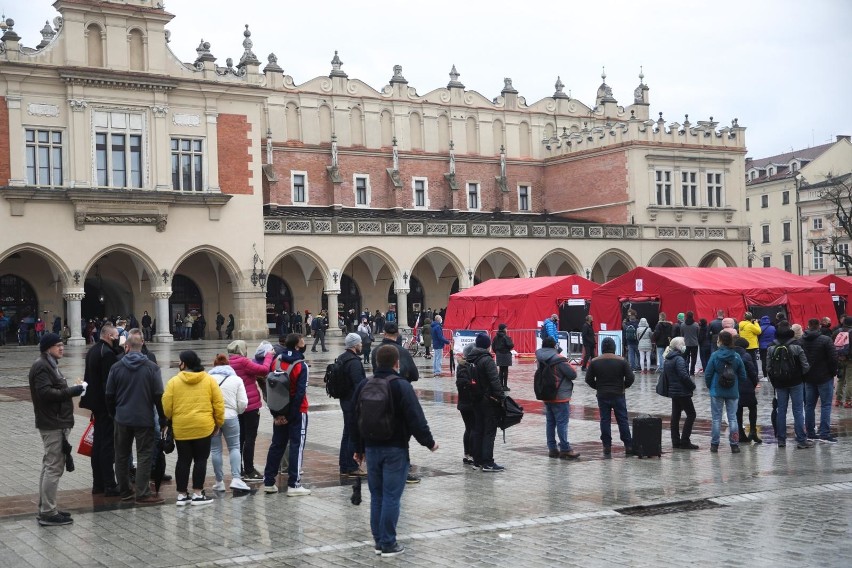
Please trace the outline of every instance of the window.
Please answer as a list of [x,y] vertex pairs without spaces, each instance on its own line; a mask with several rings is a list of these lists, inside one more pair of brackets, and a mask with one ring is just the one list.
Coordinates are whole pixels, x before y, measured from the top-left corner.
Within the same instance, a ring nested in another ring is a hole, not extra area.
[[783,191],[782,194],[782,205],[788,205],[790,202],[790,198],[789,191]]
[[668,170],[656,170],[655,174],[656,178],[656,205],[667,206],[672,205],[671,184],[671,176],[672,172]]
[[813,265],[812,270],[824,270],[824,254],[821,249],[815,246],[814,248],[813,261]]
[[691,171],[682,171],[681,174],[682,206],[693,207],[697,205],[697,193],[698,189],[697,172]]
[[291,178],[292,188],[291,186],[292,202],[295,204],[307,204],[308,200],[307,185],[307,172],[297,172],[293,171],[291,174]]
[[786,242],[791,240],[791,221],[787,221],[782,223],[782,240]]
[[355,202],[356,206],[369,206],[369,178],[365,176],[355,176]]
[[766,244],[770,242],[769,238],[770,232],[770,226],[768,225],[762,225],[762,244]]
[[526,185],[522,185],[518,187],[518,207],[519,211],[530,211],[530,187]]
[[62,177],[62,132],[58,131],[25,129],[25,133],[27,181],[29,185],[54,186],[61,186],[63,182]]
[[771,267],[771,257],[767,255],[763,257],[763,268],[767,268]]
[[479,197],[479,183],[468,183],[468,209],[473,210],[477,210],[480,208]]
[[425,178],[413,178],[414,204],[415,207],[422,208],[428,207],[428,180]]
[[794,162],[791,164],[791,168],[792,172],[797,172],[799,168],[799,166],[798,162]]
[[[143,114],[122,112],[94,111],[95,141],[95,169],[97,185],[102,187],[131,188],[143,188],[142,152],[143,132]],[[188,175],[192,176],[190,168]]]
[[849,263],[845,259],[849,257],[849,250],[850,246],[849,243],[839,243],[837,247],[838,256],[837,261],[841,267],[846,268]]
[[775,175],[775,168],[771,167],[770,167],[768,168],[767,169],[767,176],[771,176]]
[[762,195],[761,198],[761,208],[768,208],[768,195]]
[[750,202],[749,198],[746,198],[745,203],[745,210],[748,211],[750,210]]
[[823,228],[823,221],[822,217],[814,217],[813,222],[813,230],[822,230]]
[[784,266],[784,270],[788,272],[792,272],[792,255],[790,254],[784,254],[783,257]]
[[171,161],[172,185],[174,190],[193,191],[203,191],[203,149],[202,140],[192,139],[172,138],[171,143]]
[[720,208],[724,206],[723,200],[723,196],[722,173],[706,173],[707,187],[707,206],[710,207]]

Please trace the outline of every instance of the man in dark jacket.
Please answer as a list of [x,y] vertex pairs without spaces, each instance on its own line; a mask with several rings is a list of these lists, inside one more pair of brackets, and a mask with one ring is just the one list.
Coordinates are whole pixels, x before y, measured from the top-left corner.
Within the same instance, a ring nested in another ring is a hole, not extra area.
[[584,354],[581,363],[581,370],[585,371],[588,363],[594,356],[596,343],[593,327],[593,318],[591,315],[587,315],[581,329],[581,337],[583,345]]
[[[794,428],[798,449],[813,448],[813,442],[807,439],[804,421],[804,399],[803,376],[807,374],[810,368],[809,361],[802,348],[795,340],[794,331],[785,319],[776,328],[776,339],[767,351],[767,369],[770,381],[776,391],[778,406],[775,428],[778,447],[786,447],[787,420],[786,419],[788,402],[791,402],[794,421]],[[779,373],[781,355],[775,358],[775,351],[781,348],[786,349],[789,357],[792,361],[792,372],[790,377],[785,379]]]
[[[221,313],[217,311],[215,321],[215,326],[217,333],[217,337],[219,340],[223,340],[222,329],[223,325],[224,327],[225,322],[225,318]],[[283,334],[280,332],[279,330],[279,334]]]
[[148,312],[144,310],[141,322],[144,339],[146,341],[151,341],[152,337],[152,319]]
[[484,334],[478,334],[475,340],[474,347],[466,357],[467,363],[475,366],[478,384],[483,396],[480,401],[475,402],[474,407],[475,424],[472,435],[473,467],[478,468],[485,472],[502,472],[506,468],[494,463],[494,444],[497,428],[498,416],[506,396],[499,379],[497,367],[489,351],[491,344],[490,338]]
[[624,445],[626,455],[632,455],[632,439],[629,426],[626,403],[625,390],[631,386],[636,378],[629,364],[624,358],[615,354],[616,348],[614,340],[608,337],[603,339],[601,347],[603,353],[591,362],[585,376],[585,381],[589,386],[597,391],[597,398],[600,415],[601,438],[604,456],[611,456],[611,413],[615,414],[619,430],[620,438]]
[[[398,328],[395,322],[387,321],[384,326],[384,335],[379,347],[389,344],[396,346],[399,353],[400,369],[398,374],[409,382],[414,382],[419,380],[419,372],[413,359],[408,350],[402,347]],[[371,364],[374,370],[377,364],[377,353],[378,349],[374,349],[371,358]]]
[[59,481],[65,469],[66,461],[63,445],[68,443],[66,439],[68,433],[74,424],[74,406],[71,398],[82,395],[87,385],[82,381],[77,385],[69,387],[65,378],[57,366],[64,353],[64,346],[59,336],[50,332],[43,336],[39,343],[40,355],[31,368],[29,374],[29,383],[35,416],[35,424],[40,433],[44,447],[44,454],[40,479],[38,523],[43,526],[67,525],[73,522],[69,513],[62,512],[57,508],[56,499]]
[[[563,459],[576,459],[581,455],[572,450],[568,438],[569,406],[573,391],[574,381],[577,375],[566,358],[560,355],[556,348],[556,342],[553,337],[545,337],[542,342],[542,347],[536,351],[537,365],[543,368],[546,380],[552,380],[558,383],[555,398],[544,400],[546,419],[546,439],[549,457]],[[557,447],[557,436],[560,442]]]
[[[408,444],[412,434],[419,443],[433,452],[438,449],[438,443],[433,438],[417,397],[410,383],[399,379],[399,350],[382,344],[376,351],[376,364],[373,380],[387,380],[393,407],[393,433],[389,439],[381,440],[364,437],[359,428],[353,428],[353,434],[358,450],[354,457],[360,463],[366,456],[368,473],[368,484],[371,496],[371,506],[370,523],[375,545],[375,552],[383,557],[392,557],[403,553],[405,549],[396,541],[396,530],[402,493],[405,487],[409,466]],[[353,395],[355,401],[354,418],[355,424],[361,424],[360,408],[357,402],[368,381],[362,381]]]
[[[762,444],[762,439],[758,436],[756,423],[757,415],[757,401],[755,392],[759,385],[759,378],[757,368],[751,356],[748,352],[748,340],[742,337],[735,337],[734,342],[734,349],[740,357],[745,367],[747,380],[738,381],[738,387],[739,395],[737,413],[737,421],[739,428],[739,435],[740,443],[745,443],[752,441],[757,444]],[[749,411],[750,432],[746,434],[743,416],[746,407]]]
[[659,319],[652,336],[652,340],[656,346],[657,356],[657,371],[661,374],[664,364],[664,356],[665,348],[668,347],[673,336],[673,332],[672,323],[666,319],[665,311],[659,314]]
[[354,421],[354,402],[353,393],[366,378],[360,355],[362,348],[362,337],[356,333],[349,333],[345,339],[345,351],[337,358],[337,362],[340,366],[340,371],[349,383],[349,395],[340,399],[340,405],[343,413],[344,421],[339,457],[340,474],[355,477],[367,475],[352,456],[356,453],[353,434],[356,425]]
[[804,376],[804,404],[806,435],[810,439],[817,439],[817,433],[815,429],[815,409],[818,398],[820,402],[820,426],[818,435],[821,442],[828,443],[836,443],[837,439],[830,433],[830,425],[834,380],[837,370],[837,359],[836,352],[832,339],[821,332],[819,319],[811,318],[808,322],[808,328],[799,341],[811,366]]
[[495,336],[492,343],[492,349],[495,354],[495,361],[499,371],[499,376],[504,391],[508,391],[512,390],[508,386],[508,367],[512,366],[514,343],[511,337],[507,335],[507,324],[501,323]]
[[716,319],[712,320],[708,325],[710,336],[711,353],[715,351],[718,347],[717,343],[719,335],[723,329],[723,321],[725,314],[724,310],[718,310]]
[[114,470],[115,455],[114,450],[114,426],[113,419],[107,411],[105,396],[106,385],[110,370],[117,361],[117,354],[119,347],[119,331],[112,325],[108,323],[101,327],[99,341],[89,349],[86,355],[84,378],[88,385],[86,394],[81,397],[80,407],[90,410],[94,419],[93,445],[91,451],[91,462],[93,482],[92,494],[103,494],[109,497],[119,496],[120,492],[117,487]]
[[323,311],[322,313],[313,318],[311,325],[311,331],[314,336],[314,341],[311,350],[313,352],[317,352],[316,347],[318,342],[321,343],[322,352],[327,352],[330,350],[326,348],[325,341],[325,335],[326,331],[329,326],[327,319]]
[[135,439],[137,454],[137,465],[135,479],[135,499],[137,504],[144,505],[162,504],[164,499],[151,493],[149,485],[153,452],[156,441],[156,432],[152,427],[152,409],[156,407],[161,429],[167,427],[161,401],[164,389],[159,367],[142,353],[143,337],[139,329],[132,329],[125,343],[125,354],[117,364],[112,367],[108,379],[105,393],[108,412],[114,418],[115,440],[115,472],[122,498],[128,500],[134,497],[134,492],[130,487],[129,464],[132,446]]

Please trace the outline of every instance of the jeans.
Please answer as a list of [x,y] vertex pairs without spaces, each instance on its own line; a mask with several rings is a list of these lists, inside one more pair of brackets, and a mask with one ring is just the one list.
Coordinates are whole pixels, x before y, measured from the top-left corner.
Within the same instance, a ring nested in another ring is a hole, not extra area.
[[656,350],[657,372],[661,374],[664,366],[664,360],[663,355],[666,347],[657,347]]
[[273,433],[264,471],[264,485],[269,486],[274,485],[286,447],[289,441],[288,487],[300,487],[304,447],[308,422],[308,413],[300,413],[296,420],[280,426],[273,425]]
[[240,431],[240,427],[238,417],[225,419],[220,432],[212,437],[211,442],[211,458],[213,466],[215,478],[217,482],[223,481],[223,474],[222,437],[224,436],[228,449],[232,480],[241,478],[240,466],[241,462],[241,456],[239,447]]
[[549,450],[557,450],[557,444],[556,439],[558,435],[559,443],[558,450],[565,452],[572,451],[568,438],[569,406],[568,402],[544,402],[546,421],[546,435],[547,445]]
[[651,364],[650,349],[646,350],[639,350],[640,360],[640,366],[642,370],[650,370]]
[[39,430],[44,445],[44,453],[39,485],[39,515],[45,517],[56,515],[58,511],[56,503],[56,499],[59,481],[65,470],[65,457],[62,447],[63,437],[68,434],[68,429],[59,429],[55,430]]
[[[691,396],[682,396],[678,397],[672,397],[672,410],[670,426],[672,443],[675,447],[691,443],[691,434],[694,422],[696,418],[696,413]],[[686,417],[684,422],[682,433],[679,428],[680,417],[685,411]]]
[[339,455],[339,469],[341,473],[348,472],[353,472],[359,469],[359,465],[353,458],[356,448],[352,436],[353,428],[358,427],[354,422],[355,419],[354,410],[349,410],[343,409],[343,430],[341,440]]
[[93,437],[93,444],[90,457],[93,476],[93,489],[98,490],[112,489],[116,487],[116,479],[114,471],[115,456],[114,433],[114,420],[107,412],[93,412],[95,419]]
[[725,409],[728,418],[729,440],[731,446],[739,446],[739,431],[736,413],[738,405],[738,399],[711,397],[711,413],[712,417],[711,440],[711,445],[715,446],[719,446],[722,414],[723,408]]
[[776,388],[776,394],[778,401],[778,407],[776,423],[776,438],[779,443],[785,443],[787,435],[787,415],[788,401],[791,401],[794,421],[794,430],[797,443],[803,443],[807,440],[804,422],[804,390],[803,383],[795,386],[787,388]]
[[316,347],[318,342],[321,343],[321,347],[323,351],[327,351],[325,343],[325,330],[317,330],[315,333],[315,338],[311,350],[312,352],[316,352]]
[[443,348],[439,348],[434,350],[433,363],[433,374],[437,375],[441,373],[443,353]]
[[392,548],[396,543],[396,528],[399,517],[401,497],[405,486],[409,468],[408,450],[404,448],[385,446],[367,446],[365,450],[368,472],[367,479],[371,497],[370,526],[376,547],[385,550]]
[[130,490],[129,467],[132,460],[132,448],[134,440],[136,444],[137,464],[135,480],[136,499],[142,498],[150,494],[150,488],[149,484],[152,466],[152,455],[157,433],[149,426],[141,427],[124,426],[116,423],[114,427],[115,455],[115,472],[119,491],[123,494],[128,494]]
[[206,476],[206,465],[210,454],[211,442],[211,436],[202,438],[189,440],[176,440],[175,444],[178,455],[175,471],[175,482],[177,493],[187,494],[190,469],[192,463],[192,488],[197,491],[202,491]]
[[628,353],[628,359],[631,369],[635,370],[639,369],[639,358],[638,343],[628,343],[626,345]]
[[493,453],[497,427],[497,417],[498,407],[489,399],[486,399],[474,404],[474,429],[472,435],[472,444],[473,458],[476,465],[490,465],[494,463]]
[[830,436],[830,423],[833,394],[834,387],[833,380],[829,380],[819,385],[807,383],[804,384],[805,396],[804,410],[805,414],[806,432],[809,434],[815,434],[815,410],[817,399],[818,398],[820,402],[820,425],[818,434],[820,438],[826,438]]
[[240,429],[239,433],[240,437],[240,453],[243,465],[242,471],[246,476],[255,470],[254,461],[254,456],[255,444],[259,423],[259,409],[251,411],[247,411],[239,415],[238,418]]
[[184,339],[187,340],[191,340],[192,338],[192,327],[184,327]]
[[621,440],[627,449],[632,447],[632,439],[630,431],[627,412],[626,399],[624,395],[619,396],[609,395],[607,396],[598,396],[597,398],[600,415],[601,440],[604,447],[610,448],[612,442],[611,429],[611,413],[615,414]]

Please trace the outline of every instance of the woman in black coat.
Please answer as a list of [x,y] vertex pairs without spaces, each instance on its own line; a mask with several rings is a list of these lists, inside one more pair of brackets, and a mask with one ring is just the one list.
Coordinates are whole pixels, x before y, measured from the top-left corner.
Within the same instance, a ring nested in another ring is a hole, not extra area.
[[[695,384],[688,374],[687,365],[684,355],[686,351],[685,343],[683,337],[674,337],[664,352],[663,376],[659,380],[665,378],[668,382],[668,396],[672,398],[671,431],[672,447],[678,449],[696,450],[700,448],[691,442],[690,438],[694,422],[696,418],[696,413],[692,399]],[[680,417],[683,412],[687,415],[681,432],[679,428]]]
[[501,323],[492,343],[492,349],[495,354],[495,362],[498,368],[498,375],[504,391],[511,391],[507,384],[508,378],[508,367],[512,365],[512,351],[514,348],[513,340],[508,336],[506,331],[507,327],[506,323]]
[[[762,440],[758,437],[756,425],[757,411],[756,389],[759,383],[758,371],[751,356],[746,350],[748,346],[748,340],[738,336],[734,341],[734,349],[740,356],[745,366],[747,381],[738,381],[739,395],[739,401],[737,411],[737,419],[739,426],[739,438],[742,444],[750,440],[757,444],[762,444]],[[746,435],[743,420],[743,413],[746,406],[749,410],[750,435]]]

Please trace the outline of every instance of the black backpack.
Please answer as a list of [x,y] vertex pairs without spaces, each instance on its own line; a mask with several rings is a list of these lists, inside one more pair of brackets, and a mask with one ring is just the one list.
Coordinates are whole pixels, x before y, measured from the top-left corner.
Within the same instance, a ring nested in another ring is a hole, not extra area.
[[539,332],[539,335],[541,339],[548,337],[547,329],[546,328],[546,324],[547,320],[543,322]]
[[560,375],[558,381],[555,376],[555,367],[564,360],[558,359],[557,361],[543,365],[540,361],[534,374],[534,392],[537,400],[550,401],[556,399],[559,387],[560,387],[564,378]]
[[624,336],[625,342],[634,342],[638,340],[637,335],[637,331],[636,327],[632,323],[628,323],[625,327],[624,332]]
[[479,382],[479,374],[474,362],[466,362],[468,363],[458,365],[456,371],[456,385],[460,398],[472,402],[478,402],[482,400],[484,396],[484,390]]
[[720,388],[726,389],[734,387],[736,385],[737,375],[732,364],[728,362],[723,362],[722,372],[719,375],[718,384]]
[[360,392],[357,402],[358,421],[357,425],[362,439],[370,441],[386,441],[391,438],[395,430],[395,412],[393,398],[391,391],[391,381],[399,377],[393,376],[386,378],[369,377]]
[[773,386],[784,388],[796,385],[801,382],[801,370],[796,360],[787,345],[776,345],[768,359],[767,364],[767,370]]
[[337,399],[346,399],[350,394],[352,390],[352,382],[348,376],[343,372],[343,366],[340,362],[338,357],[331,363],[327,365],[324,378],[325,389],[329,397]]

